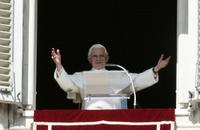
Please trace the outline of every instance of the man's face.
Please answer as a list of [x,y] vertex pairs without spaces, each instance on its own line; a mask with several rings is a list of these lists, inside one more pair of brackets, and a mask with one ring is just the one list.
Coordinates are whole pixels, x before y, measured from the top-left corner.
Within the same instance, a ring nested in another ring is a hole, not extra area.
[[103,48],[94,48],[91,53],[91,57],[89,58],[88,59],[91,64],[93,67],[93,68],[97,69],[101,69],[105,67],[102,66],[102,63],[107,63],[109,59],[109,56],[106,56],[105,52]]

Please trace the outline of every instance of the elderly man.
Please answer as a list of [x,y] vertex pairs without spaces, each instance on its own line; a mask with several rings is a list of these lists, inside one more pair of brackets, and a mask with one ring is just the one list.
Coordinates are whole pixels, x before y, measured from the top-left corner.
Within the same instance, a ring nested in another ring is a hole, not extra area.
[[[82,103],[82,109],[114,109],[119,108],[116,106],[120,104],[117,100],[114,104],[113,101],[100,101],[92,102],[89,107],[86,105],[86,101],[84,99],[84,90],[85,92],[83,85],[83,76],[82,72],[77,72],[72,75],[68,75],[66,71],[64,69],[61,63],[61,55],[59,50],[54,51],[54,48],[52,48],[52,58],[56,66],[56,71],[55,69],[54,77],[57,82],[62,89],[66,92],[67,92],[67,98],[69,99],[73,99],[74,104],[75,103]],[[163,60],[164,55],[162,54],[156,66],[138,74],[134,73],[130,73],[131,77],[132,77],[134,86],[136,91],[138,91],[153,85],[154,84],[158,82],[158,71],[167,66],[170,60],[170,56],[165,60]],[[88,56],[88,60],[92,67],[91,71],[97,72],[102,71],[107,71],[103,65],[102,67],[102,63],[107,63],[109,59],[109,57],[108,53],[106,49],[103,45],[99,44],[95,44],[89,49]],[[127,94],[129,97],[133,92],[133,90],[130,84],[123,88],[119,91],[113,91],[112,94]]]

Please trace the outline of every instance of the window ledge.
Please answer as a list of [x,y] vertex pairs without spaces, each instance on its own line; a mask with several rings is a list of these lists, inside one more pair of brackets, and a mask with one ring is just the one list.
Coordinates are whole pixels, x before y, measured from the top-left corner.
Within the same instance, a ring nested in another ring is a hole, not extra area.
[[25,117],[34,117],[34,110],[30,110],[26,111],[23,111],[22,116]]
[[175,109],[175,115],[178,116],[188,116],[189,114],[187,109]]

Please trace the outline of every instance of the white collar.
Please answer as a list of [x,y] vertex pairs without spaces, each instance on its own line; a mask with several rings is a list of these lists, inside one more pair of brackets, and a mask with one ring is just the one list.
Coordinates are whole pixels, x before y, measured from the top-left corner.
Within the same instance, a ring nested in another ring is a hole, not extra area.
[[106,71],[106,69],[104,68],[99,70],[94,68],[92,68],[91,71]]

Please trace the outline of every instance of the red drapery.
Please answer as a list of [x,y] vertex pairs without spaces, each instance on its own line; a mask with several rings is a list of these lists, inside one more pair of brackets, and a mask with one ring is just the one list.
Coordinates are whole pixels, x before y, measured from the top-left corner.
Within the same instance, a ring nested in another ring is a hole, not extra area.
[[[156,125],[126,125],[129,124],[133,123],[154,122],[171,121],[175,121],[175,110],[173,109],[126,109],[124,110],[35,110],[34,117],[34,122],[51,122],[55,123],[55,122],[59,123],[78,123],[76,124],[77,125],[72,125],[64,126],[54,125],[52,126],[52,130],[88,130],[92,129],[99,130],[103,130],[107,129],[112,130],[122,130],[120,129],[127,130],[156,130]],[[48,129],[47,125],[37,125],[37,130],[46,130]],[[166,124],[162,125],[161,125],[160,129],[163,130],[170,130],[170,125]],[[102,122],[104,123],[94,124],[91,123],[98,122],[100,121],[105,121],[109,123]],[[90,123],[88,124],[80,125],[79,123]],[[127,123],[125,124],[122,123]]]

